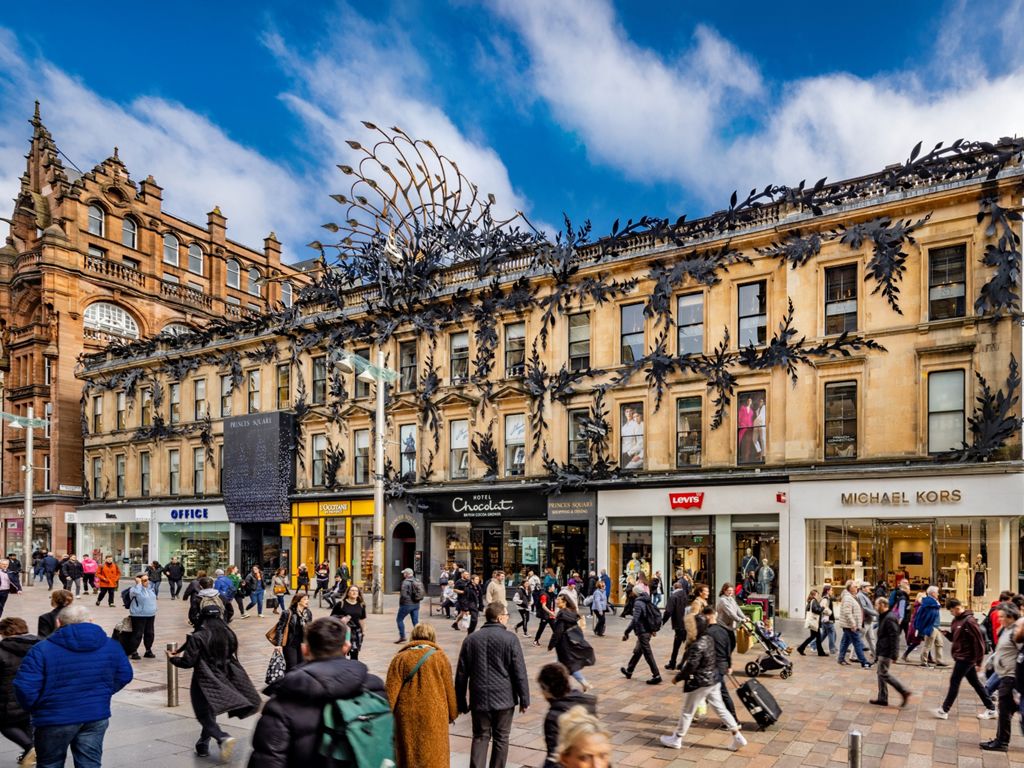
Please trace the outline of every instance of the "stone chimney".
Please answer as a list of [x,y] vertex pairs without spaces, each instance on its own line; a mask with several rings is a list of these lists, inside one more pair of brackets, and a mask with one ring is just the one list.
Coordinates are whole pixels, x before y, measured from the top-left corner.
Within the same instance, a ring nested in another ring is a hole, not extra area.
[[159,203],[162,199],[162,188],[156,182],[153,176],[149,175],[140,183],[140,196],[144,202],[150,202],[155,201]]
[[264,253],[268,265],[272,267],[278,267],[281,263],[281,255],[282,251],[280,243],[276,237],[276,234],[272,231],[264,240]]
[[222,244],[226,243],[226,218],[222,213],[219,206],[215,206],[207,215],[208,225],[208,229],[211,241]]

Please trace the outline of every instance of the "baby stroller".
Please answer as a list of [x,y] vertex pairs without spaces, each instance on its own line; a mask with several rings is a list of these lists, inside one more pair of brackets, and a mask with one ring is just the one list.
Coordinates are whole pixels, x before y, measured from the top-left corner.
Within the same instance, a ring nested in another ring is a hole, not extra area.
[[792,661],[788,658],[779,645],[766,630],[761,622],[746,622],[744,626],[751,636],[755,637],[765,652],[746,664],[745,671],[749,677],[755,678],[764,673],[778,671],[781,679],[786,679],[792,675],[793,669]]

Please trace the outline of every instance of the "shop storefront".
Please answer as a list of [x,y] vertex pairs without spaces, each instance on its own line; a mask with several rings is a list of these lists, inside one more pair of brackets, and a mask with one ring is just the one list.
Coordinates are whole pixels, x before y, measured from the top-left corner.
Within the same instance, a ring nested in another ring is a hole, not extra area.
[[676,573],[685,570],[695,582],[705,583],[715,590],[723,583],[740,581],[742,568],[754,569],[756,589],[778,600],[781,562],[780,524],[785,520],[787,509],[787,484],[761,484],[632,489],[598,492],[597,547],[599,565],[612,576],[612,597],[617,603],[624,598],[622,585],[629,574],[641,570],[650,576],[660,572],[668,588]]
[[111,508],[81,509],[74,513],[67,513],[67,523],[75,523],[76,537],[74,551],[80,556],[88,554],[100,562],[109,554],[125,573],[136,573],[153,559],[151,552],[151,532],[152,510],[148,508],[138,508],[120,506]]
[[385,513],[385,568],[384,579],[387,591],[398,592],[402,581],[401,571],[410,567],[419,579],[426,584],[437,580],[439,573],[425,575],[424,570],[425,527],[423,514],[416,510],[415,504],[404,499],[388,502]]
[[175,557],[184,566],[186,578],[194,578],[199,570],[212,575],[217,568],[226,569],[232,562],[231,524],[228,519],[225,507],[221,504],[206,504],[198,501],[193,504],[188,502],[171,507],[154,507],[152,512],[157,544],[154,550],[154,558],[165,564]]
[[906,576],[915,592],[936,584],[943,599],[955,597],[977,609],[987,608],[1003,589],[1017,589],[1024,564],[1021,560],[1021,504],[1024,476],[1017,474],[948,474],[943,476],[792,482],[788,542],[790,568],[782,599],[796,615],[802,614],[805,597],[811,588],[819,588],[823,583],[844,584],[850,578],[876,583],[882,579],[891,584]]
[[365,590],[372,585],[373,555],[373,501],[368,499],[346,499],[342,500],[297,502],[292,505],[292,546],[291,571],[294,584],[300,562],[305,564],[312,580],[319,564],[326,561],[330,569],[331,585],[342,562],[347,564],[354,583]]
[[427,525],[426,560],[431,583],[435,583],[442,568],[449,563],[455,563],[488,580],[495,569],[504,569],[508,586],[518,585],[529,569],[538,572],[545,565],[548,549],[547,497],[539,492],[523,492],[496,490],[482,490],[451,494],[424,494],[417,497]]
[[585,577],[590,570],[597,572],[597,538],[594,533],[597,523],[597,494],[589,492],[553,494],[547,498],[548,540],[547,563],[563,574],[576,571]]

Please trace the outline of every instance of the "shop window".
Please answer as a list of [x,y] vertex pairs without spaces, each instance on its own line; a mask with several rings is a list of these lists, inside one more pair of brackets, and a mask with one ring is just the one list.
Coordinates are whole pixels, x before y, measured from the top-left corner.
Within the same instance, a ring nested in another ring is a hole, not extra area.
[[286,308],[292,308],[294,301],[294,293],[292,284],[288,281],[284,281],[281,285],[281,303]]
[[467,331],[450,334],[450,377],[452,385],[459,385],[468,381],[469,373],[469,335]]
[[[361,379],[357,374],[355,378],[354,395],[357,398],[370,398],[370,383]],[[369,348],[356,349],[355,354],[365,360],[369,359],[371,353]]]
[[172,383],[169,387],[170,417],[169,420],[172,425],[181,421],[181,387],[180,383]]
[[199,421],[205,419],[208,411],[206,393],[206,378],[194,380],[194,401],[193,416],[194,420]]
[[692,293],[679,296],[677,300],[678,354],[683,355],[693,355],[704,354],[704,293]]
[[467,479],[469,475],[469,445],[468,420],[452,420],[450,424],[450,450],[449,473],[451,479]]
[[91,430],[94,435],[102,432],[102,422],[103,400],[102,396],[94,396],[92,399],[92,414],[93,414]]
[[258,413],[260,410],[260,399],[261,373],[259,369],[253,369],[247,372],[247,403],[248,413]]
[[234,259],[228,259],[226,262],[226,287],[238,289],[240,288],[240,266],[238,261]]
[[220,376],[220,413],[221,417],[228,417],[232,415],[232,377],[229,375]]
[[676,440],[676,468],[682,468],[692,466],[700,466],[701,462],[702,440],[702,401],[700,397],[686,397],[677,399]]
[[131,217],[125,217],[122,223],[122,244],[126,247],[133,249],[137,249],[137,224]]
[[620,468],[630,470],[643,470],[645,463],[645,437],[644,406],[643,402],[633,402],[620,405]]
[[176,449],[170,449],[168,452],[168,490],[170,495],[178,495],[180,492],[180,452]]
[[966,245],[962,244],[929,250],[929,320],[935,320],[963,317],[966,311]]
[[[493,568],[501,567],[505,572],[507,580],[511,580],[511,586],[519,586],[530,569],[538,575],[542,575],[542,567],[548,560],[548,526],[546,521],[523,522],[515,521],[502,521],[502,558],[500,562],[491,564]],[[571,562],[573,553],[560,551],[552,554],[551,560],[556,567],[561,566],[564,575],[560,583],[566,583],[568,571],[578,564]],[[584,557],[581,573],[585,572],[586,564],[586,544],[581,547]]]
[[620,363],[629,364],[643,357],[645,349],[643,303],[635,303],[622,306],[620,310]]
[[102,473],[102,459],[98,457],[94,457],[91,462],[92,498],[95,500],[105,498],[105,493],[103,492]]
[[433,577],[450,564],[457,563],[463,567],[470,568],[471,556],[471,524],[467,523],[431,523],[429,528],[430,546],[430,560],[428,573]]
[[358,581],[366,592],[371,587],[372,583],[373,551],[372,527],[373,521],[372,516],[360,516],[351,518],[352,543],[351,547],[352,559],[350,566],[353,579]]
[[203,275],[204,271],[204,254],[201,248],[198,244],[193,243],[188,246],[188,270],[194,274]]
[[172,234],[169,233],[164,236],[163,243],[163,263],[177,267],[179,264],[179,240]]
[[126,412],[127,408],[126,401],[126,394],[122,391],[116,392],[116,413],[115,428],[118,430],[122,430],[126,429]]
[[354,478],[354,484],[369,484],[370,432],[366,429],[355,431],[354,440],[355,451]]
[[590,365],[590,313],[579,313],[568,316],[568,327],[569,366],[572,371],[588,369]]
[[115,484],[116,498],[121,499],[125,498],[125,482],[126,458],[124,454],[119,454],[115,456]]
[[738,286],[738,322],[739,328],[738,347],[743,348],[751,345],[756,346],[764,345],[767,341],[766,282],[764,280]]
[[504,329],[506,378],[517,378],[524,376],[525,366],[525,352],[526,344],[525,339],[526,329],[525,322],[517,322],[505,325]]
[[320,487],[324,486],[324,470],[326,457],[327,443],[327,436],[323,434],[312,435],[312,442],[311,449],[312,456],[311,473],[311,482],[313,487]]
[[401,342],[399,349],[399,361],[400,373],[399,388],[401,392],[415,391],[417,383],[417,346],[415,341],[410,342]]
[[51,492],[51,459],[49,454],[43,455],[43,492]]
[[505,416],[505,470],[507,476],[522,476],[525,472],[525,414],[511,414]]
[[140,426],[145,427],[152,425],[152,389],[146,388],[141,391],[140,422]]
[[825,459],[853,459],[857,457],[857,387],[855,382],[842,382],[825,386],[825,412],[824,416],[825,436]]
[[417,434],[417,426],[414,424],[400,426],[401,473],[403,477],[408,477],[415,478],[416,472],[416,458],[417,448],[416,444]]
[[961,448],[965,437],[965,421],[964,406],[965,402],[964,371],[959,370],[931,372],[928,377],[928,452],[933,454]]
[[585,469],[590,466],[589,443],[583,436],[584,424],[589,413],[588,409],[575,409],[568,412],[569,428],[568,434],[569,438],[568,447],[569,461],[577,467]]
[[192,451],[193,491],[196,496],[201,496],[205,495],[205,447],[195,447]]
[[622,585],[624,579],[629,589],[635,583],[638,573],[643,572],[648,578],[654,574],[651,569],[652,551],[652,526],[650,516],[641,518],[612,518],[608,520],[609,530],[609,573],[612,578],[611,595],[613,602],[622,603],[626,597]]
[[766,455],[766,431],[767,427],[766,396],[765,389],[741,393],[738,398],[737,421],[737,464],[764,464]]
[[276,392],[277,406],[277,410],[283,410],[291,407],[291,398],[290,394],[291,386],[290,377],[291,369],[290,364],[280,364],[276,368],[277,394]]
[[312,404],[324,404],[326,401],[327,385],[327,363],[326,356],[323,355],[312,358]]
[[825,334],[830,335],[856,331],[857,325],[857,265],[852,264],[825,269]]
[[88,233],[101,237],[105,236],[105,211],[97,205],[90,205],[88,209]]
[[150,453],[148,451],[139,453],[140,490],[140,496],[147,497],[150,495],[150,482],[151,478]]

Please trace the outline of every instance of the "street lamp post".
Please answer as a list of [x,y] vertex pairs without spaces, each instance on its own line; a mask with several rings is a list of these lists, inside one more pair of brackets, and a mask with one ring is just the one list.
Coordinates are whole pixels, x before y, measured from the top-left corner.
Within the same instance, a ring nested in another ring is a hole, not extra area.
[[44,419],[35,419],[33,406],[27,406],[27,418],[4,412],[0,412],[0,418],[11,423],[12,428],[25,429],[25,463],[22,469],[25,475],[23,518],[22,567],[25,568],[26,584],[32,585],[31,550],[31,540],[33,528],[34,454],[34,428],[47,426],[49,422]]

